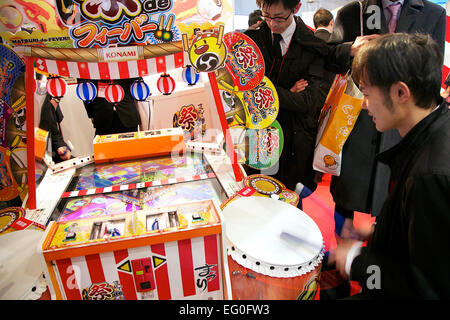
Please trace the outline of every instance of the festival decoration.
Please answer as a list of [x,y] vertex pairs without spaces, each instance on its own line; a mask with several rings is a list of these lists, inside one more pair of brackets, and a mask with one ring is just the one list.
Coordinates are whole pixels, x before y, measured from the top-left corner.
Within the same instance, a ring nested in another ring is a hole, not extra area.
[[78,97],[82,100],[88,102],[92,101],[97,95],[97,89],[95,85],[92,82],[88,81],[82,81],[84,82],[80,82],[77,86],[76,92]]
[[142,78],[137,79],[139,80],[134,81],[130,88],[131,93],[134,99],[138,101],[145,101],[151,93],[150,90],[149,86],[146,84]]
[[174,91],[175,87],[175,82],[174,80],[169,74],[165,73],[161,75],[162,76],[158,79],[157,84],[158,90],[164,95],[169,95]]
[[189,47],[188,35],[184,33],[182,36],[183,48],[188,54],[191,65],[195,67],[198,72],[211,72],[216,70],[223,66],[227,53],[227,49],[223,41],[224,26],[220,24],[218,32],[212,31],[197,32],[192,40],[192,41]]
[[227,48],[228,54],[225,62],[225,66],[232,78],[235,90],[238,91],[245,91],[253,89],[263,80],[265,72],[265,67],[263,57],[257,45],[251,38],[244,34],[237,32],[232,32],[224,35],[223,40]]
[[59,77],[49,77],[47,81],[46,87],[47,91],[52,97],[57,98],[62,98],[65,94],[67,87],[65,80],[58,76]]
[[107,101],[111,103],[116,104],[121,101],[124,97],[124,91],[122,87],[118,84],[113,82],[109,84],[108,85],[105,90],[105,97]]
[[182,75],[183,81],[189,85],[190,86],[191,86],[195,85],[198,81],[200,76],[198,72],[190,65],[187,65],[183,70]]

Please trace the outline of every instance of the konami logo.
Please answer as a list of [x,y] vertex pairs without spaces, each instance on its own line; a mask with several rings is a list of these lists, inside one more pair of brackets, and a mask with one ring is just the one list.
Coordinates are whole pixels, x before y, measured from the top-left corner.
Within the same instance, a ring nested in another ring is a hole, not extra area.
[[102,57],[105,63],[106,62],[117,61],[138,60],[139,58],[139,54],[138,47],[118,47],[116,48],[103,48],[102,51]]

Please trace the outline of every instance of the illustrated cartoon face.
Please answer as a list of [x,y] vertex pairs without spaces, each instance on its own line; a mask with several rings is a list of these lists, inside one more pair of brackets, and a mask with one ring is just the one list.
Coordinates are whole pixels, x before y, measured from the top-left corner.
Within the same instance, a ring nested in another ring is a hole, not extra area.
[[184,50],[188,52],[191,64],[200,72],[211,72],[222,66],[226,58],[227,50],[222,40],[224,26],[220,25],[218,34],[213,31],[199,32],[194,38],[190,47],[187,49],[187,35],[183,34]]
[[323,158],[323,160],[325,164],[326,167],[328,167],[332,168],[336,166],[337,166],[337,164],[334,158],[330,155],[325,155]]

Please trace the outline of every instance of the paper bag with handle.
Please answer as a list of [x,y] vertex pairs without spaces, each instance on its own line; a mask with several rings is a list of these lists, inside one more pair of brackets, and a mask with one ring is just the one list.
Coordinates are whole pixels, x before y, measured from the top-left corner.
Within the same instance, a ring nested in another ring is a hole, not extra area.
[[327,96],[324,106],[319,117],[319,128],[316,140],[316,144],[313,163],[313,168],[318,171],[338,176],[340,175],[342,155],[342,149],[355,124],[361,110],[362,102],[362,94],[353,81],[349,72],[345,74],[337,74]]

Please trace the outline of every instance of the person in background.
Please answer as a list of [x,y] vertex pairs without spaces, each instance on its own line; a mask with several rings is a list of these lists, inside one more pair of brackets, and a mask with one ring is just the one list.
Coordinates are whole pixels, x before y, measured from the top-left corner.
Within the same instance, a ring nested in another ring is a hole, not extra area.
[[47,93],[41,109],[40,119],[38,127],[49,132],[49,138],[51,142],[52,158],[53,162],[58,163],[71,158],[71,150],[67,144],[64,140],[60,125],[64,117],[61,111],[59,103],[59,99],[53,97]]
[[[125,79],[113,80],[123,87],[124,93],[124,98],[115,105],[107,101],[105,98],[98,95],[96,98],[89,102],[83,101],[88,117],[92,120],[95,130],[95,135],[104,135],[117,133],[136,132],[141,121],[135,100],[131,94],[130,89],[131,84],[137,79],[131,78],[129,79]],[[98,87],[99,80],[90,80]],[[99,93],[101,91],[97,88]]]
[[445,252],[449,242],[447,233],[450,228],[450,162],[450,112],[440,96],[442,64],[441,49],[429,35],[398,33],[383,36],[364,46],[354,58],[352,70],[354,79],[363,93],[363,105],[378,131],[383,132],[394,129],[398,130],[401,139],[399,143],[377,155],[377,159],[391,168],[389,195],[382,207],[372,232],[366,235],[362,240],[368,240],[368,247],[361,247],[362,243],[355,240],[344,240],[329,257],[335,259],[337,268],[342,275],[359,282],[363,292],[351,298],[360,299],[450,299],[450,275],[447,268],[450,262],[450,256]]
[[334,21],[332,13],[328,10],[323,8],[319,8],[314,14],[313,17],[313,21],[315,29],[316,29],[314,33],[316,37],[317,37],[327,42],[332,32]]
[[255,10],[249,14],[248,23],[248,29],[258,29],[260,25],[263,20],[261,16],[262,16],[262,14],[261,10]]
[[[325,42],[315,37],[313,32],[306,25],[301,18],[295,15],[300,10],[301,4],[300,0],[256,0],[257,6],[261,8],[263,20],[258,30],[249,30],[245,32],[258,46],[264,58],[266,76],[271,80],[277,91],[280,109],[277,118],[284,132],[284,145],[280,159],[271,172],[263,171],[262,174],[269,174],[281,181],[289,190],[296,190],[297,184],[304,185],[311,191],[316,190],[315,172],[312,165],[319,114],[332,83],[325,76],[325,59],[329,56],[335,59],[338,51],[332,52]],[[350,46],[338,49],[350,52]],[[249,169],[248,174],[261,172]],[[341,68],[340,72],[346,71]]]

